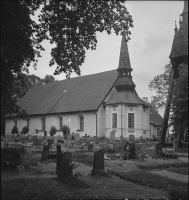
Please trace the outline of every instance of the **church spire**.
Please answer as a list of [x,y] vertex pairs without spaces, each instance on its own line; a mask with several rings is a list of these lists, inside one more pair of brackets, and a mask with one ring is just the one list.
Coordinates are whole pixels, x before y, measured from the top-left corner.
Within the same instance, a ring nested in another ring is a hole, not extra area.
[[118,78],[116,84],[115,83],[115,88],[117,91],[121,91],[126,90],[134,91],[135,87],[135,85],[132,79],[131,72],[132,70],[130,62],[129,53],[127,43],[126,36],[124,33],[122,36],[121,48],[120,51],[120,55],[118,68],[117,70],[119,74],[118,73]]
[[127,35],[123,34],[122,37],[121,47],[119,61],[119,65],[117,71],[120,72],[132,71],[132,68],[131,67],[129,55],[127,43],[126,36]]

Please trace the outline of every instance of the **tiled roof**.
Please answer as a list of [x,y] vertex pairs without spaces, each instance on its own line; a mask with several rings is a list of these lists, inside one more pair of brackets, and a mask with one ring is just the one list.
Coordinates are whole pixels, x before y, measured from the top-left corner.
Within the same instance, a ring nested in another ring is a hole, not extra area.
[[137,95],[130,91],[125,91],[126,90],[122,91],[114,91],[114,95],[106,102],[106,105],[115,104],[121,103],[132,104],[143,104],[141,105],[152,106],[148,103],[147,103],[144,101],[139,97]]
[[84,111],[97,110],[100,105],[108,93],[115,82],[118,74],[116,70],[115,70],[89,75],[73,78],[55,82],[49,84],[37,86],[30,90],[21,100],[19,104],[29,115],[44,114],[56,113],[73,112]]
[[150,123],[156,126],[162,126],[163,120],[163,119],[159,113],[153,108],[151,108]]

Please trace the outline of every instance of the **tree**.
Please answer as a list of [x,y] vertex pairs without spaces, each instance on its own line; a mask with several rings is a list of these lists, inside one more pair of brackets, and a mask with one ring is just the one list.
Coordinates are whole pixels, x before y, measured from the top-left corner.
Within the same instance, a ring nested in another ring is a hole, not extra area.
[[51,75],[46,75],[44,79],[42,79],[42,83],[45,84],[51,83],[56,81],[54,77]]
[[148,86],[150,90],[157,92],[155,96],[152,96],[152,100],[153,104],[156,108],[157,110],[157,108],[161,109],[161,108],[165,107],[166,102],[168,93],[168,91],[171,79],[170,75],[171,71],[171,66],[172,68],[171,62],[164,67],[165,70],[164,73],[159,75],[155,76],[153,80],[151,80]]
[[[75,72],[80,76],[80,67],[84,61],[85,57],[85,53],[87,49],[96,49],[97,42],[96,33],[106,31],[109,35],[113,29],[116,34],[125,33],[129,37],[130,34],[129,27],[133,27],[133,21],[131,16],[124,5],[125,1],[114,1],[86,0],[61,1],[49,0],[48,2],[40,0],[36,0],[28,1],[20,0],[18,1],[1,1],[1,85],[1,105],[2,111],[0,116],[4,118],[5,113],[13,114],[26,115],[26,113],[21,108],[17,106],[18,101],[22,88],[20,87],[15,90],[16,85],[14,85],[15,79],[22,82],[18,85],[23,86],[24,79],[19,79],[19,76],[23,78],[22,73],[24,72],[28,73],[28,68],[32,63],[35,68],[37,65],[37,60],[40,56],[40,52],[44,50],[40,43],[46,39],[56,45],[51,51],[52,60],[51,58],[49,65],[58,64],[54,74],[58,74],[62,72],[66,73],[66,74],[69,79],[71,73]],[[40,6],[41,12],[39,15],[39,23],[34,22],[31,17]]]
[[173,96],[172,98],[171,107],[170,124],[171,125],[173,126],[173,130],[175,134],[179,139],[180,141],[183,139],[183,135],[186,128],[188,128],[188,65],[183,64],[179,66],[179,78],[174,80]]

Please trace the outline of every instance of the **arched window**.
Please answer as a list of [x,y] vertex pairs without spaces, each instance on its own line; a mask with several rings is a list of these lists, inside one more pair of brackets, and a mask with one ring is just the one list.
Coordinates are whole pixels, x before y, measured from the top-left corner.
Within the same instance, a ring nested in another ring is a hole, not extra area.
[[42,117],[42,130],[45,131],[45,117]]
[[29,129],[29,118],[27,118],[27,126]]
[[63,125],[62,120],[63,122],[62,117],[62,116],[59,118],[60,122],[59,120],[60,124],[60,129],[62,129],[62,123]]
[[79,126],[80,130],[84,130],[84,117],[85,116],[81,115],[79,117],[79,122],[80,128]]

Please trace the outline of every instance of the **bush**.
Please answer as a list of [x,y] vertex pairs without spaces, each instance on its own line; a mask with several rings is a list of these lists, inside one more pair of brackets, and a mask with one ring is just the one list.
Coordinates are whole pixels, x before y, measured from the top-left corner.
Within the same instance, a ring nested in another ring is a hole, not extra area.
[[49,132],[51,136],[55,135],[57,130],[56,131],[56,127],[55,126],[51,126],[51,128]]
[[18,166],[21,162],[21,155],[25,153],[25,148],[22,146],[18,146],[20,145],[12,147],[7,146],[4,148],[2,148],[2,164],[5,165],[11,165]]
[[28,126],[26,126],[22,128],[22,132],[23,134],[27,134],[29,131],[29,130]]
[[19,133],[19,131],[17,127],[18,126],[13,126],[13,129],[11,131],[12,134],[14,135]]
[[63,134],[66,140],[67,136],[67,134],[71,133],[70,132],[70,130],[69,126],[65,125],[63,125],[62,128]]

